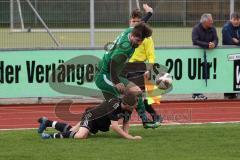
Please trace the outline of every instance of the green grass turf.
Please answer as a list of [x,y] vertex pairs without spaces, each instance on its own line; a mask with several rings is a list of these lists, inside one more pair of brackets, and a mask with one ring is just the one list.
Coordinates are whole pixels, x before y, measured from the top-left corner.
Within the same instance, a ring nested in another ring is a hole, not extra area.
[[141,135],[144,140],[136,141],[132,141],[121,138],[113,132],[103,133],[93,136],[87,140],[62,139],[58,140],[41,140],[35,130],[13,131],[0,131],[0,160],[24,160],[28,159],[41,160],[45,159],[50,160],[77,160],[81,159],[94,160],[127,160],[125,159],[134,160],[204,160],[238,160],[240,156],[240,124],[205,124],[203,125],[192,125],[170,126],[162,126],[154,131],[150,129],[146,130],[141,127],[132,127],[130,131],[132,135]]
[[[54,43],[50,37],[47,33],[33,33],[35,32],[28,33],[24,32],[20,33],[16,33],[10,32],[9,28],[0,28],[0,48],[21,48],[44,47],[56,47]],[[179,27],[180,28],[173,28],[165,27],[163,28],[153,28],[153,35],[155,46],[161,47],[162,46],[191,46],[192,44],[191,36],[192,28],[188,27],[183,28]],[[63,32],[61,33],[53,33],[60,43],[65,47],[90,47],[90,33],[84,33],[80,32],[74,33]],[[108,42],[112,42],[120,32],[95,32],[95,46],[102,47]],[[221,45],[221,28],[217,28],[218,33],[219,37],[219,42]]]

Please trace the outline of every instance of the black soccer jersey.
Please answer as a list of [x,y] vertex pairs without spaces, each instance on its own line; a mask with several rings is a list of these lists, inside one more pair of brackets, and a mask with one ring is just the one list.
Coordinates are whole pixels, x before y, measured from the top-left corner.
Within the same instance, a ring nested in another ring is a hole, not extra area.
[[98,131],[99,130],[104,132],[109,131],[109,128],[111,124],[111,121],[117,121],[122,118],[127,122],[130,118],[131,113],[121,108],[121,101],[118,99],[111,99],[108,101],[106,101],[101,104],[98,106],[91,108],[87,109],[82,119],[81,126],[89,129],[91,133],[97,133]]

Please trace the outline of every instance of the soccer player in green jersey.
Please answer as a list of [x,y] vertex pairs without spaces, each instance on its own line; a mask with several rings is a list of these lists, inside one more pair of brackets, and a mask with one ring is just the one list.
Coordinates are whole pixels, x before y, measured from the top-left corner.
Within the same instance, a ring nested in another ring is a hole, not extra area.
[[[123,72],[128,74],[124,75],[128,78],[127,79],[133,82],[138,85],[141,89],[141,90],[145,92],[145,80],[143,79],[149,78],[150,74],[149,74],[153,67],[154,61],[155,61],[154,44],[152,37],[148,37],[150,38],[145,38],[143,42],[136,48],[134,53],[132,57],[130,59]],[[138,9],[133,10],[133,11],[130,18],[129,23],[130,26],[134,26],[138,24],[138,23],[142,21],[146,23],[150,18],[152,16],[153,10],[151,7],[146,4],[143,4],[143,8],[146,13],[146,14],[143,18],[142,16],[142,12]],[[147,98],[145,97],[144,103],[146,111],[151,115],[153,121],[151,124],[149,119],[149,123],[143,123],[144,128],[156,128],[159,126],[159,122],[162,122],[163,118],[159,115],[157,113],[154,109],[150,103],[149,105]],[[137,112],[141,115],[145,112],[144,108],[137,108]],[[155,97],[155,98],[160,100],[159,96]]]
[[[133,28],[131,27],[122,32],[113,43],[102,59],[99,63],[98,68],[99,70],[95,77],[95,82],[97,86],[102,92],[105,99],[108,100],[114,97],[119,98],[125,91],[133,93],[138,96],[138,107],[145,107],[143,102],[142,93],[141,89],[131,81],[130,83],[127,79],[120,76],[125,65],[134,52],[135,48],[143,42],[144,38],[150,37],[152,35],[152,31],[148,25],[144,23],[139,23]],[[140,118],[147,123],[147,118],[145,114]]]

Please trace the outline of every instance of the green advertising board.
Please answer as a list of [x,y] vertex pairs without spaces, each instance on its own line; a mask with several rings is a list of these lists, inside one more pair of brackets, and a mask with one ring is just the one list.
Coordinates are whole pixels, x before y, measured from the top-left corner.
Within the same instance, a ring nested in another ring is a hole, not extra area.
[[[0,86],[1,90],[0,94],[0,98],[33,97],[50,97],[65,96],[82,95],[82,89],[87,95],[94,96],[88,90],[98,94],[101,92],[94,92],[98,90],[94,83],[94,74],[96,70],[96,64],[100,58],[104,55],[104,50],[29,50],[27,51],[0,51]],[[160,68],[161,65],[165,65],[173,77],[173,90],[168,94],[211,93],[240,92],[240,48],[219,48],[212,50],[206,50],[206,63],[204,63],[204,50],[197,48],[163,48],[155,50],[156,60],[152,72],[157,72]],[[66,74],[72,70],[70,76],[66,77]],[[54,77],[61,79],[60,84]],[[208,71],[206,76],[204,70]]]

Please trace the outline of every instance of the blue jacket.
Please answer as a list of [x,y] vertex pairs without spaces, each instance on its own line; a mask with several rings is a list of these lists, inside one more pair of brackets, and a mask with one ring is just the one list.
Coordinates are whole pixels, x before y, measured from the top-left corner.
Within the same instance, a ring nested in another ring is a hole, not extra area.
[[200,23],[196,25],[195,25],[192,31],[192,39],[193,45],[197,45],[203,48],[209,48],[209,42],[213,42],[215,45],[216,48],[218,44],[218,38],[217,33],[215,27],[213,27],[207,30],[203,28],[202,24]]
[[222,31],[222,44],[225,45],[239,45],[240,47],[240,43],[236,44],[232,41],[232,38],[236,38],[236,39],[240,40],[240,26],[238,27],[234,27],[231,22],[228,22],[223,26]]

